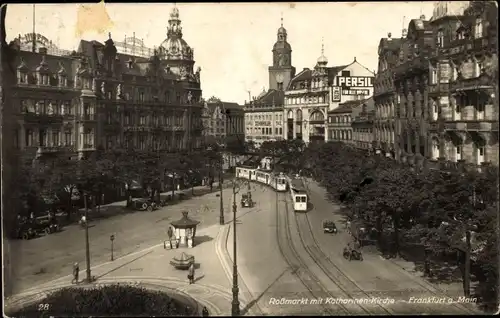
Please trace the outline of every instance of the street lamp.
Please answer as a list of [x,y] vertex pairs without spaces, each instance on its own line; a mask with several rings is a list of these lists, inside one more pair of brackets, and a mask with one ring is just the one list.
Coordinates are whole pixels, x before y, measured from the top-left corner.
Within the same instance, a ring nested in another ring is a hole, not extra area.
[[219,217],[220,221],[220,225],[224,225],[225,224],[224,217],[223,195],[222,180],[222,168],[223,160],[221,155],[219,163],[219,184],[220,196],[219,194],[220,200],[220,215]]
[[[90,248],[89,241],[88,220],[88,210],[87,195],[88,194],[84,193],[84,201],[85,207],[84,212],[85,220],[84,224],[85,228],[85,237],[86,257],[86,271],[87,281],[89,284],[92,280],[91,276],[90,259]],[[94,202],[94,196],[92,196],[93,200]]]
[[237,188],[236,180],[233,180],[233,276],[232,299],[232,308],[231,312],[233,317],[240,315],[240,304],[238,296],[239,292],[238,281],[237,258],[237,246],[236,239],[237,241],[236,226],[236,216],[237,212],[236,195],[239,191]]

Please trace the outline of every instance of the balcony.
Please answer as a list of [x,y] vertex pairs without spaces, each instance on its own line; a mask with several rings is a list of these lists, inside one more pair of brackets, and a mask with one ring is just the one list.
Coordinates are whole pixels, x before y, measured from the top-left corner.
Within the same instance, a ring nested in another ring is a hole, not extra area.
[[301,89],[289,90],[285,92],[285,94],[286,96],[291,95],[300,94],[304,94],[308,92],[308,89],[304,88]]
[[446,94],[448,93],[450,84],[448,83],[440,83],[442,84],[429,85],[428,88],[428,93],[431,94]]
[[498,122],[494,122],[472,121],[457,121],[455,122],[448,122],[444,123],[445,130],[470,131],[498,131]]
[[487,76],[481,75],[483,76],[473,78],[465,79],[461,79],[451,83],[450,86],[450,90],[453,91],[462,91],[482,89],[487,89],[492,87],[491,82],[491,81]]
[[34,123],[45,124],[58,123],[62,123],[63,121],[63,116],[61,115],[55,115],[41,114],[29,113],[25,113],[23,117],[25,121],[25,122]]
[[37,155],[50,154],[60,153],[65,152],[70,152],[74,151],[74,147],[72,146],[39,146],[36,151]]

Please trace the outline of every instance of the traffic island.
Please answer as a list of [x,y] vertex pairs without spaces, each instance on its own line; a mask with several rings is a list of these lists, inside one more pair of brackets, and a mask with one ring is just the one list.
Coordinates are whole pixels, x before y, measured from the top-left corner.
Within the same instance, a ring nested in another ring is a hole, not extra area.
[[36,297],[30,297],[21,299],[11,308],[6,309],[7,316],[16,317],[37,317],[42,313],[46,316],[134,316],[139,317],[144,316],[200,316],[205,308],[188,295],[179,292],[149,289],[140,285],[116,284],[86,285],[66,287],[45,293]]

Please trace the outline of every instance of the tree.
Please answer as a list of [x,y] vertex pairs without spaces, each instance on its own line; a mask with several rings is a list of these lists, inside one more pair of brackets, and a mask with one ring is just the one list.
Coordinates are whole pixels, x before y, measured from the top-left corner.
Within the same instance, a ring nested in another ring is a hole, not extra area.
[[[40,316],[41,307],[47,316],[99,316],[103,315],[122,316],[144,316],[144,313],[154,316],[192,316],[197,314],[196,307],[192,308],[191,303],[183,303],[181,298],[173,298],[163,292],[150,290],[144,288],[138,287],[118,285],[110,285],[100,288],[66,288],[53,292],[46,297],[43,304],[32,304],[14,312],[10,312],[8,316]],[[48,304],[46,308],[40,305],[44,304]]]

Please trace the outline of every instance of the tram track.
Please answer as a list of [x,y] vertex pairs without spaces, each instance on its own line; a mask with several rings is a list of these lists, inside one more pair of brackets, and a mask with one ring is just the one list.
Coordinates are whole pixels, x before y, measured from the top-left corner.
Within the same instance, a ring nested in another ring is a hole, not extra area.
[[[374,297],[362,289],[355,281],[350,278],[322,251],[318,242],[315,237],[310,220],[307,213],[295,213],[298,228],[304,229],[299,231],[305,247],[310,255],[325,272],[333,281],[337,281],[337,286],[344,290],[348,289],[352,290],[356,290],[357,296],[363,295],[369,298]],[[423,284],[419,281],[412,277],[408,277],[418,286],[435,297],[442,297],[443,295]],[[476,312],[460,304],[454,303],[449,306],[454,308],[459,312],[463,314],[474,314]],[[394,315],[395,313],[389,308],[379,305],[386,314]],[[306,244],[302,236],[304,233],[311,238],[310,245]],[[309,194],[310,192],[308,182],[304,179],[304,184]],[[349,292],[345,291],[347,295],[351,296]]]
[[[288,216],[289,212],[287,208],[281,212],[279,208],[280,196],[278,192],[276,192],[276,203],[277,239],[279,249],[288,266],[292,269],[292,273],[302,284],[306,288],[311,299],[325,299],[325,296],[330,297],[334,297],[330,293],[314,274],[312,272],[294,247],[292,241]],[[349,314],[350,312],[347,307],[341,304],[330,305],[323,302],[317,306],[322,308],[322,314],[329,315]],[[286,208],[286,196],[284,202]]]
[[295,220],[299,229],[300,237],[305,249],[314,261],[335,285],[343,292],[346,299],[353,299],[366,315],[394,315],[395,313],[390,309],[385,307],[378,303],[371,304],[370,308],[360,300],[363,298],[369,300],[373,297],[367,293],[357,285],[355,281],[351,279],[335,264],[329,258],[320,248],[315,238],[308,218],[307,213],[295,213]]

